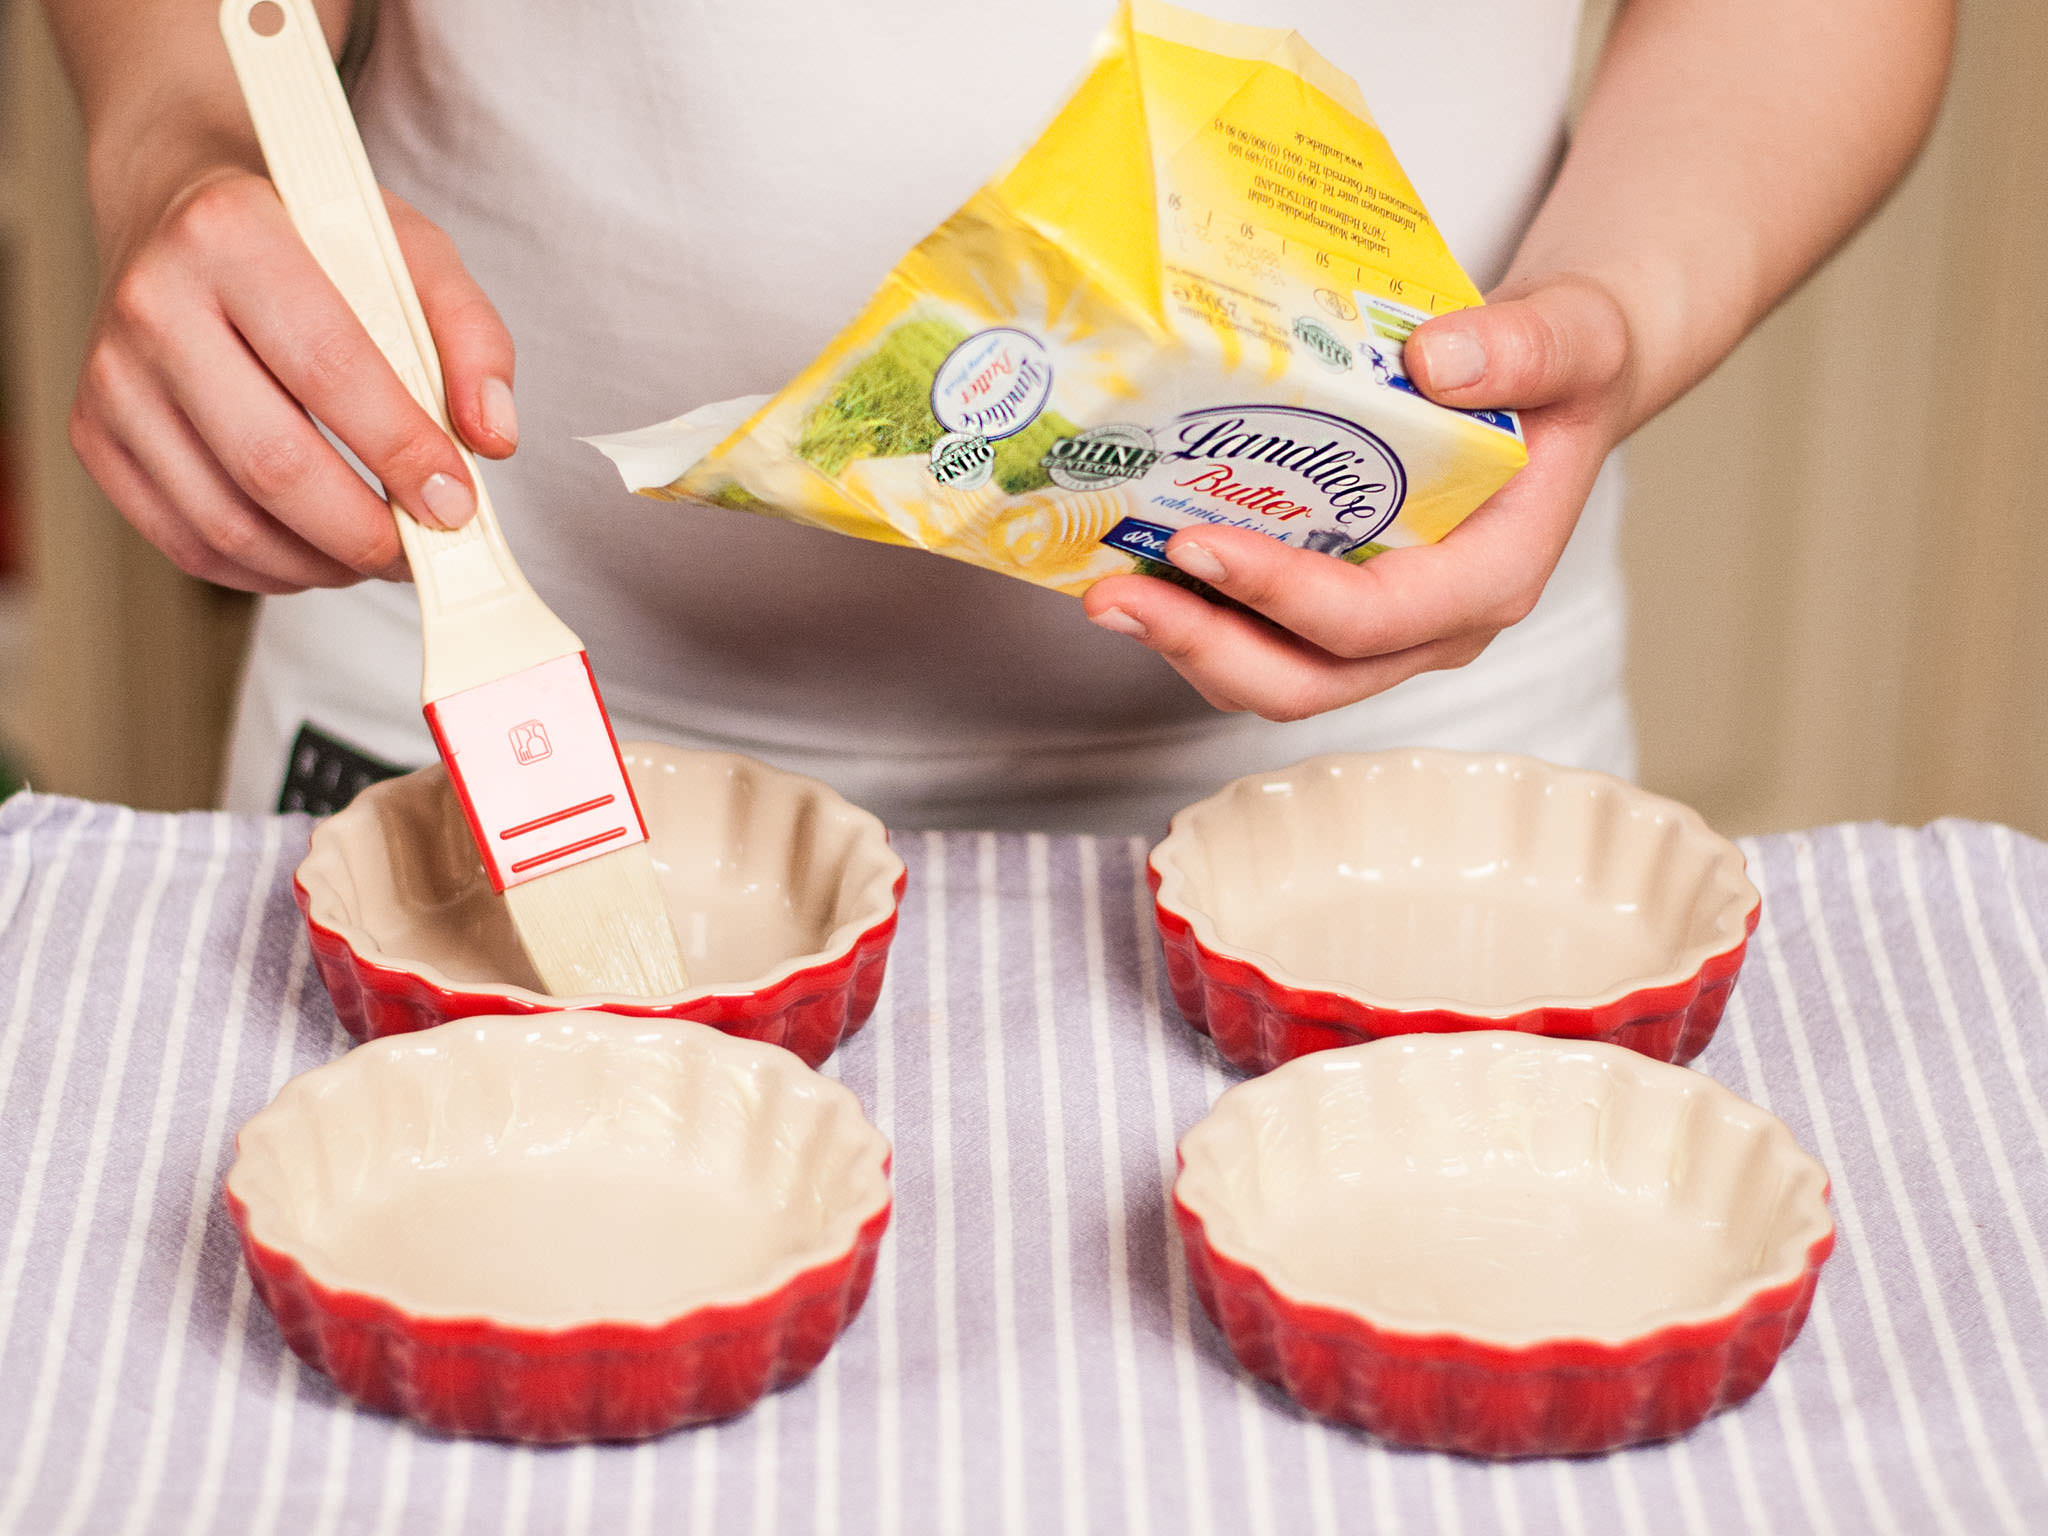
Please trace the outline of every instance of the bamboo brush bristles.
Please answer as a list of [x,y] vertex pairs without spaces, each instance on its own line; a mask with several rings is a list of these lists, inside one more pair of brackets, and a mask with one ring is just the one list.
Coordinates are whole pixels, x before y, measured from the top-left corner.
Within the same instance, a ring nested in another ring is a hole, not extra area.
[[518,936],[545,990],[556,997],[606,992],[654,998],[684,991],[690,983],[654,871],[649,845],[645,841],[508,888],[504,895]]

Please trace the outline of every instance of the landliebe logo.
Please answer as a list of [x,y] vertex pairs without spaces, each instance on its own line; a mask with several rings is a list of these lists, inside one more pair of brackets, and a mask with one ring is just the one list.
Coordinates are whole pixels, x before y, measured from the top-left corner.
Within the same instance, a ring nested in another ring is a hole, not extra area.
[[940,365],[933,382],[930,404],[933,415],[947,431],[997,441],[1023,431],[1044,409],[1052,388],[1053,370],[1047,350],[1035,337],[1015,328],[999,327],[979,332],[955,348]]
[[1289,542],[1303,542],[1310,528],[1339,529],[1352,544],[1372,539],[1394,521],[1406,496],[1406,476],[1400,460],[1382,440],[1359,426],[1327,413],[1297,407],[1249,405],[1207,408],[1182,415],[1169,430],[1171,446],[1160,469],[1179,491],[1217,504],[1218,521],[1246,522],[1240,512],[1256,513]]

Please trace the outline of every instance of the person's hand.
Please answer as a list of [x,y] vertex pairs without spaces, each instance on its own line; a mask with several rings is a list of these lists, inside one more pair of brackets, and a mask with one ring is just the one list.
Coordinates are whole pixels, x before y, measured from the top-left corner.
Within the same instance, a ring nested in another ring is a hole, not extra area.
[[1228,610],[1163,580],[1137,575],[1107,577],[1084,594],[1085,612],[1101,627],[1132,636],[1163,656],[1215,707],[1284,721],[1304,718],[1366,698],[1423,671],[1459,667],[1476,658],[1498,633],[1529,614],[1566,545],[1605,456],[1632,425],[1633,349],[1625,312],[1605,288],[1587,278],[1567,277],[1505,287],[1486,306],[1441,316],[1418,328],[1404,349],[1406,371],[1426,394],[1447,406],[1520,409],[1530,463],[1437,545],[1390,550],[1360,565],[1288,546],[1253,530],[1203,525],[1178,531],[1165,550],[1172,564],[1264,617]]
[[[219,167],[195,178],[127,240],[116,242],[70,419],[70,438],[82,462],[128,520],[186,572],[217,584],[272,594],[406,573],[391,511],[314,426],[315,417],[352,450],[398,504],[429,526],[457,527],[473,514],[476,499],[461,457],[448,437],[410,395],[298,236],[269,181],[244,168]],[[506,457],[516,446],[512,339],[445,234],[402,201],[386,195],[393,224],[438,347],[454,424],[474,452]]]

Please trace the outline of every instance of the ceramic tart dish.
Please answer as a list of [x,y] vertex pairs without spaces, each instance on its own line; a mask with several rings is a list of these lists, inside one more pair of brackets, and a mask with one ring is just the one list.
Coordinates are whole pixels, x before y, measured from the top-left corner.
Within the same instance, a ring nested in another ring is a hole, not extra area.
[[1528,757],[1410,749],[1317,757],[1280,771],[1243,778],[1178,813],[1147,866],[1173,993],[1181,1011],[1241,1071],[1264,1071],[1302,1054],[1393,1034],[1503,1028],[1619,1043],[1661,1060],[1687,1062],[1712,1038],[1761,908],[1740,851],[1688,808],[1603,774],[1556,767]]
[[655,865],[693,983],[689,991],[658,999],[602,995],[557,998],[542,993],[500,900],[492,894],[443,768],[438,765],[368,788],[343,811],[317,827],[293,885],[320,972],[344,1026],[359,1040],[424,1029],[454,1018],[595,1008],[630,1016],[692,1020],[786,1047],[815,1067],[867,1019],[879,992],[907,875],[880,822],[818,781],[741,756],[627,742],[621,753],[649,830]]
[[1612,1046],[1503,1032],[1408,1036],[1316,1054],[1230,1089],[1182,1141],[1174,1202],[1195,1289],[1240,1361],[1316,1414],[1358,1426],[1397,1444],[1490,1457],[1589,1453],[1680,1434],[1758,1389],[1801,1326],[1833,1239],[1825,1173],[1779,1121],[1702,1075]]
[[734,1413],[813,1370],[863,1303],[890,1211],[889,1148],[848,1089],[805,1068],[787,1052],[690,1023],[576,1014],[467,1020],[373,1043],[295,1079],[243,1127],[225,1195],[255,1288],[297,1354],[355,1400],[449,1433],[549,1442],[643,1437]]

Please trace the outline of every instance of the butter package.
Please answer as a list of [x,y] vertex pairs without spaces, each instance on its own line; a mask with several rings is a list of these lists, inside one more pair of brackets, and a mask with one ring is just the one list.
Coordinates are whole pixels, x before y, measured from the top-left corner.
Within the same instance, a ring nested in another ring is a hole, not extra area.
[[1129,0],[1097,43],[1088,75],[1033,146],[897,264],[863,312],[779,394],[721,402],[640,431],[593,439],[637,492],[765,513],[861,537],[924,548],[1071,593],[1115,572],[1168,573],[1162,549],[1176,529],[1206,522],[1253,528],[1295,546],[1359,562],[1387,548],[1439,540],[1527,461],[1514,413],[1456,411],[1422,398],[1403,371],[1402,342],[1427,317],[1481,302],[1377,130],[1357,86],[1291,33],[1216,22],[1152,0]]

